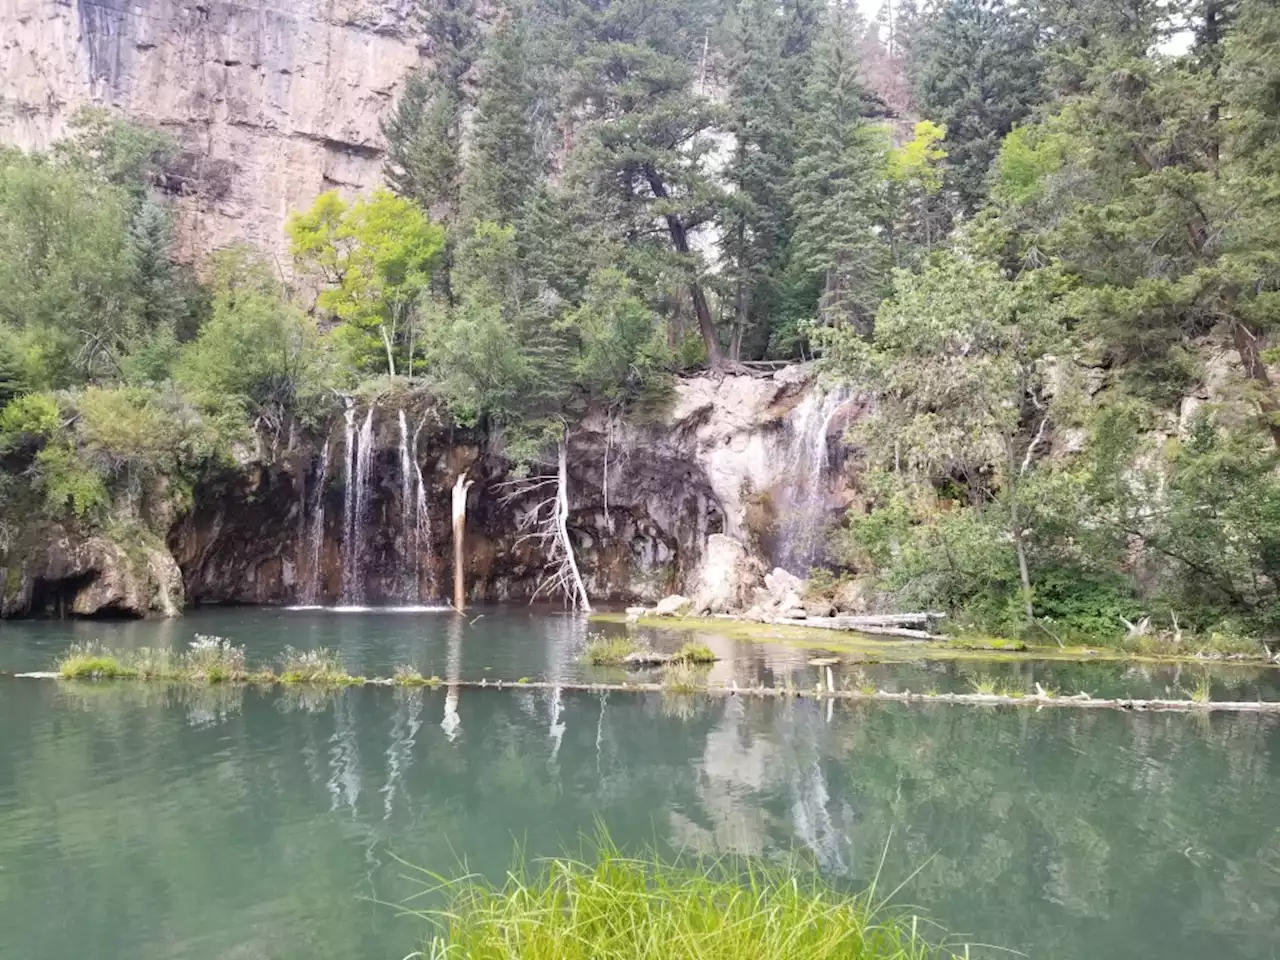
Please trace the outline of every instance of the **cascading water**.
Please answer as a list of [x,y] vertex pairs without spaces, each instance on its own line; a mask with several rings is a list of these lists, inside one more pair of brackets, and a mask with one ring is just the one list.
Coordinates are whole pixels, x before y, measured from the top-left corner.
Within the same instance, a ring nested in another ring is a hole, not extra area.
[[404,600],[414,602],[419,601],[419,589],[417,577],[417,566],[414,539],[414,520],[413,516],[415,499],[413,479],[413,468],[407,419],[404,410],[398,410],[400,450],[401,482],[402,590]]
[[831,456],[829,438],[834,418],[850,397],[845,388],[837,388],[823,394],[812,390],[788,417],[789,438],[786,475],[788,484],[777,513],[778,519],[777,561],[780,566],[798,575],[807,576],[809,568],[824,557],[828,499],[827,478]]
[[[413,533],[415,572],[415,584],[420,590],[421,578],[421,559],[424,554],[429,558],[434,558],[430,516],[425,483],[417,455],[418,438],[422,427],[421,422],[413,435],[410,458],[416,481],[412,529]],[[435,563],[428,563],[428,584],[429,596],[433,599],[438,597],[438,585],[435,578]]]
[[[400,432],[402,557],[401,562],[402,600],[411,603],[420,603],[424,553],[429,558],[432,554],[430,522],[425,484],[417,458],[417,443],[421,426],[410,436],[405,412],[401,409],[398,413]],[[431,595],[435,596],[435,584],[433,579],[427,584]],[[434,568],[428,563],[428,573],[433,576]]]
[[310,605],[320,604],[322,598],[322,584],[321,555],[324,537],[325,519],[325,490],[329,466],[331,446],[327,437],[323,447],[320,468],[309,514],[309,525],[307,533],[309,568],[307,572],[308,579],[304,592],[303,603]]
[[374,409],[371,405],[357,435],[354,425],[354,409],[350,404],[345,413],[347,470],[347,485],[344,509],[343,581],[343,603],[349,605],[363,603],[365,591],[364,579],[366,552],[366,531],[370,501],[370,484],[374,456],[373,425]]
[[345,438],[344,452],[345,462],[345,484],[342,557],[342,602],[350,602],[355,590],[355,583],[357,571],[354,544],[354,529],[356,525],[356,489],[353,465],[356,439],[354,402],[346,398],[346,408],[344,412]]

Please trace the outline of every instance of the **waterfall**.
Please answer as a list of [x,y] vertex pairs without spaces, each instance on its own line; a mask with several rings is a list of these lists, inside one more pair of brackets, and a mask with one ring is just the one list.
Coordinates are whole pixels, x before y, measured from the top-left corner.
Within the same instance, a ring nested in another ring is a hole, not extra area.
[[401,518],[402,552],[401,561],[402,599],[407,602],[419,601],[418,569],[414,531],[414,509],[415,501],[412,456],[410,450],[410,440],[405,412],[402,408],[398,413],[401,478]]
[[[405,411],[401,409],[398,413],[400,432],[402,563],[402,600],[408,603],[418,603],[422,601],[421,588],[424,554],[429,558],[433,555],[429,512],[425,483],[417,457],[417,446],[421,423],[410,438]],[[428,565],[429,579],[428,589],[433,599],[436,593],[433,566]]]
[[356,525],[355,506],[355,485],[353,471],[354,446],[356,441],[354,403],[349,398],[345,400],[346,408],[344,412],[345,434],[344,456],[345,460],[345,485],[342,552],[342,582],[341,595],[343,602],[350,602],[354,591],[356,568],[356,558],[354,554],[354,529]]
[[788,418],[789,440],[785,458],[786,466],[782,475],[788,484],[777,510],[779,528],[777,546],[778,564],[799,576],[807,576],[809,568],[824,559],[828,495],[826,479],[830,463],[829,436],[833,419],[849,398],[848,390],[837,388],[825,393],[811,390]]
[[[414,502],[413,521],[414,556],[415,560],[415,587],[420,589],[421,579],[421,559],[424,553],[430,559],[434,559],[434,550],[431,529],[431,523],[425,483],[417,455],[418,436],[422,428],[421,421],[413,435],[410,458],[416,481],[416,494]],[[428,583],[429,597],[433,600],[438,597],[438,585],[436,579],[436,565],[428,563]]]
[[321,463],[310,512],[307,541],[309,564],[307,585],[304,591],[303,602],[308,605],[316,605],[322,602],[323,597],[321,569],[321,557],[325,528],[325,491],[330,459],[330,444],[327,437],[322,449]]
[[359,433],[355,432],[354,407],[349,401],[345,415],[347,475],[344,509],[344,529],[342,602],[349,605],[363,602],[365,593],[364,582],[366,545],[365,530],[368,521],[370,486],[374,454],[373,425],[374,408],[371,404]]

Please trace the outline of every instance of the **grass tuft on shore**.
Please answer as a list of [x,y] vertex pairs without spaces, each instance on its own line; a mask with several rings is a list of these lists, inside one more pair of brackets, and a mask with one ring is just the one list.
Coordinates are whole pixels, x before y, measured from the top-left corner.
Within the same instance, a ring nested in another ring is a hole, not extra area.
[[721,861],[691,869],[656,859],[631,859],[606,845],[591,864],[573,859],[544,860],[535,873],[523,866],[510,871],[501,886],[470,876],[458,881],[439,881],[449,904],[439,912],[413,912],[431,921],[438,930],[419,956],[441,960],[739,960],[919,960],[953,956],[925,941],[917,932],[918,918],[884,913],[875,905],[874,892],[858,896],[838,892],[820,879],[746,861]]
[[603,634],[594,634],[590,638],[583,656],[584,663],[595,666],[616,665],[623,663],[626,657],[639,650],[639,645],[629,637],[621,636],[610,637]]

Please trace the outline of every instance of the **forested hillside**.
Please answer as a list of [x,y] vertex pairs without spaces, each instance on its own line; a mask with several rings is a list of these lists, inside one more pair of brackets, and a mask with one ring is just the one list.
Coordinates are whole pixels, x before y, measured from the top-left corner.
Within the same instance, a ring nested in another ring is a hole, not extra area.
[[1152,643],[1192,632],[1232,639],[1272,631],[1280,555],[1280,399],[1270,379],[1280,291],[1280,14],[1267,0],[948,0],[888,3],[872,24],[848,0],[422,0],[420,16],[430,67],[412,75],[384,123],[387,189],[359,199],[328,193],[290,219],[291,264],[239,247],[192,266],[172,264],[165,194],[174,147],[164,136],[92,110],[49,155],[0,154],[0,439],[1,549],[20,538],[27,519],[162,537],[204,473],[235,458],[271,457],[324,430],[347,396],[425,390],[452,422],[482,429],[520,463],[562,437],[592,405],[632,419],[649,416],[679,372],[820,357],[825,375],[874,396],[873,413],[848,433],[864,460],[864,499],[833,536],[836,571],[869,579],[886,606],[948,608],[984,630],[1066,639],[1111,636],[1150,615]]

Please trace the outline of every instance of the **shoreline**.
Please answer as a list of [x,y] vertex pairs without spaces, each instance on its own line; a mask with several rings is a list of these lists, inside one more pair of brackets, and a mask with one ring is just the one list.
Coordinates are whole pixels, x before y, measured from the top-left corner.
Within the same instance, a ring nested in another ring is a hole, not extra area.
[[[826,626],[806,625],[803,621],[761,622],[730,615],[694,617],[643,616],[631,621],[625,613],[594,612],[587,618],[593,623],[689,632],[713,632],[736,639],[778,643],[804,649],[823,650],[852,657],[851,662],[938,661],[962,660],[1008,662],[1032,660],[1087,663],[1120,662],[1156,664],[1280,668],[1279,662],[1262,654],[1257,656],[1135,653],[1107,646],[1064,645],[1031,645],[995,640],[990,647],[962,640],[927,640],[875,635],[857,630],[839,630]],[[860,654],[871,659],[858,661]]]

